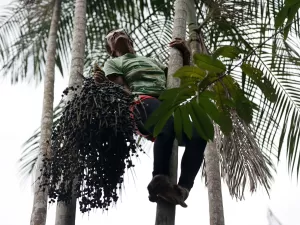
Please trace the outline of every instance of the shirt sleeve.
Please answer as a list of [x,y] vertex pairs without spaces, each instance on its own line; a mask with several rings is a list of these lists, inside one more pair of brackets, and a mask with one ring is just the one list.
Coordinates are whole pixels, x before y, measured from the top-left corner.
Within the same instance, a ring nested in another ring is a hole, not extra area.
[[114,74],[114,75],[118,74],[116,75],[122,75],[120,76],[124,75],[120,67],[118,66],[117,65],[113,60],[107,60],[104,65],[103,70],[105,72],[105,76],[108,76]]
[[152,58],[151,57],[151,61],[157,65],[158,67],[164,71],[166,71],[164,70],[168,67],[163,64],[159,62]]

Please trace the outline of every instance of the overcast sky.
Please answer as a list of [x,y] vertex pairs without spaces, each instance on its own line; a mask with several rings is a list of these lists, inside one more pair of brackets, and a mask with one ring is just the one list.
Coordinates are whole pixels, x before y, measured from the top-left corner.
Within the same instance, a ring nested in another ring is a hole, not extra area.
[[[12,86],[9,79],[0,78],[0,149],[2,153],[0,160],[0,175],[1,179],[0,192],[1,196],[0,211],[0,225],[25,225],[29,223],[33,199],[31,180],[26,183],[20,183],[20,178],[17,174],[18,169],[16,163],[20,156],[22,143],[31,136],[40,123],[43,93],[43,84],[36,86],[32,84],[23,83]],[[275,215],[279,218],[283,225],[300,225],[299,217],[300,189],[295,179],[291,179],[287,172],[284,157],[278,167],[278,171],[273,184],[270,199],[262,188],[252,195],[247,194],[245,201],[236,201],[229,196],[227,187],[223,184],[223,194],[226,225],[268,225],[267,216],[267,209],[271,208]],[[100,210],[83,215],[77,211],[76,225],[115,225],[120,223],[125,224],[138,225],[142,224],[153,225],[155,218],[155,204],[148,202],[146,186],[151,179],[152,163],[152,157],[151,146],[148,146],[147,155],[143,155],[138,162],[134,170],[135,174],[130,172],[125,175],[125,190],[117,206],[104,213]],[[193,224],[209,225],[209,218],[207,190],[199,175],[187,201],[188,208],[177,207],[176,224]],[[55,103],[60,100],[61,93],[67,84],[67,78],[56,77]],[[54,224],[55,214],[55,205],[50,205],[48,213],[47,225]],[[10,1],[0,0],[2,5]]]

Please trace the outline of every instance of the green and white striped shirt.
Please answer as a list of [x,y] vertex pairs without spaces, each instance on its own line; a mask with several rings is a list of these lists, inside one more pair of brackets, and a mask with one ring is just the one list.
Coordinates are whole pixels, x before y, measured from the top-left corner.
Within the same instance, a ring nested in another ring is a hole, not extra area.
[[111,74],[123,76],[126,82],[131,90],[133,94],[142,94],[154,96],[160,96],[161,92],[165,90],[166,86],[166,79],[164,69],[165,71],[166,67],[153,59],[129,53],[125,54],[125,55],[111,59],[105,62],[103,70],[104,70],[106,76],[113,75]]

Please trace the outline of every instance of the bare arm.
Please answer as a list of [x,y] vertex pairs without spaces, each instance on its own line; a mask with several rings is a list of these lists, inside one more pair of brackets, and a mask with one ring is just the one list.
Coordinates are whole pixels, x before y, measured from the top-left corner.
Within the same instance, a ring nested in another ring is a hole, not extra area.
[[175,40],[170,43],[169,46],[172,47],[176,48],[177,49],[182,53],[183,59],[183,63],[184,67],[186,65],[190,65],[190,59],[191,55],[189,47],[187,43],[183,40],[179,38],[175,38]]

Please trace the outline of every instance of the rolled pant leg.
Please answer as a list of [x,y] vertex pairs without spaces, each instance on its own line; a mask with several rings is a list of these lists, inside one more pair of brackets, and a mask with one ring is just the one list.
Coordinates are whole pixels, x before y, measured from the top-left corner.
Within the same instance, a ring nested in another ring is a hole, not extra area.
[[185,134],[184,136],[184,140],[186,148],[185,149],[181,162],[181,172],[178,184],[181,186],[190,190],[193,186],[195,178],[199,171],[203,161],[204,156],[204,152],[206,147],[207,142],[199,136],[199,134],[194,130],[192,138],[193,139],[189,139]]

